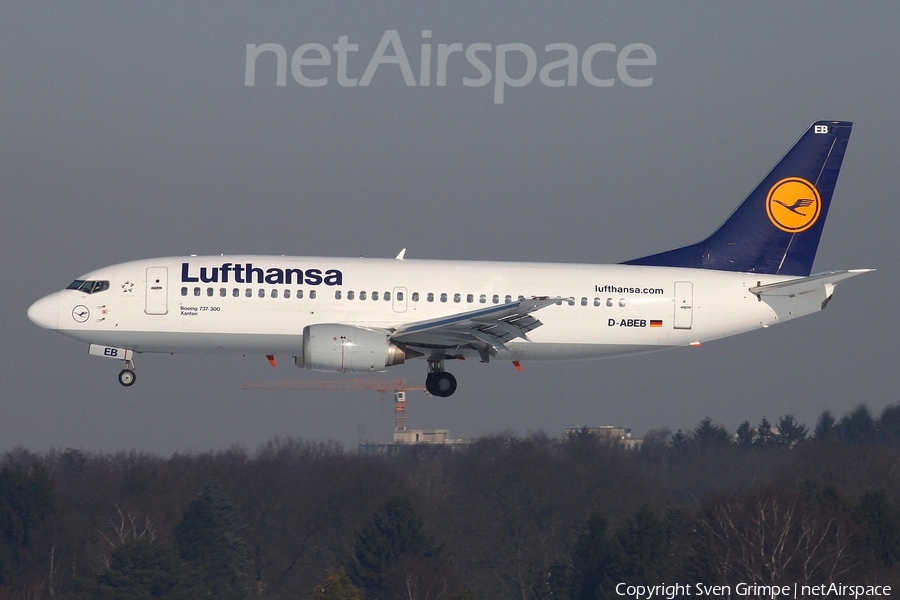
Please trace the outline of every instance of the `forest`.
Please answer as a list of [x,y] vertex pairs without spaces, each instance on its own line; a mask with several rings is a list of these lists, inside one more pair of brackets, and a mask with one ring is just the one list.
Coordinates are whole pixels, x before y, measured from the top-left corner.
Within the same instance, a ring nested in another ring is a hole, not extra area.
[[560,440],[541,433],[521,436],[505,433],[485,436],[456,449],[418,444],[384,455],[363,455],[334,443],[275,438],[253,452],[237,447],[222,451],[161,457],[143,453],[89,454],[70,448],[38,453],[16,448],[0,457],[0,600],[197,598],[349,600],[582,599],[621,598],[616,585],[704,584],[900,586],[900,404],[873,415],[864,405],[839,418],[823,412],[811,430],[788,414],[775,421],[744,422],[733,433],[705,418],[691,431],[650,431],[640,449],[631,450],[581,429]]

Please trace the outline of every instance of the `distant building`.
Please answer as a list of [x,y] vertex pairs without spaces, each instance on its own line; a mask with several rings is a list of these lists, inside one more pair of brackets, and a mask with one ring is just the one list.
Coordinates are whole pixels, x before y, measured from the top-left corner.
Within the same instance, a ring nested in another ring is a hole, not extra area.
[[360,454],[392,454],[405,447],[416,446],[431,448],[439,447],[449,449],[454,449],[466,443],[460,439],[455,440],[450,437],[449,429],[407,429],[405,391],[396,391],[395,396],[395,426],[392,442],[359,441],[359,450]]
[[363,441],[359,442],[359,452],[364,455],[381,454],[393,454],[405,448],[416,448],[429,451],[434,450],[445,450],[450,451],[461,447],[467,444],[463,439],[451,439],[449,429],[422,429],[418,430],[395,430],[392,442]]
[[[460,448],[468,444],[465,440],[451,438],[449,429],[407,429],[406,404],[405,392],[401,390],[394,393],[394,409],[395,425],[392,442],[364,440],[364,432],[360,433],[359,452],[364,455],[379,454],[393,454],[404,448],[414,447],[427,451],[443,449],[452,450]],[[627,449],[639,449],[644,440],[632,437],[631,429],[608,425],[596,427],[585,426],[565,429],[566,439],[574,439],[580,436],[593,436],[603,441],[623,446]]]
[[642,444],[643,440],[639,438],[632,438],[632,429],[605,425],[607,426],[591,427],[585,426],[565,429],[566,438],[569,439],[584,435],[591,435],[605,441],[622,445],[627,449],[639,449]]
[[449,433],[449,429],[423,429],[421,430],[409,430],[395,431],[393,435],[393,442],[400,444],[413,444],[417,443],[434,444],[442,444],[452,442]]

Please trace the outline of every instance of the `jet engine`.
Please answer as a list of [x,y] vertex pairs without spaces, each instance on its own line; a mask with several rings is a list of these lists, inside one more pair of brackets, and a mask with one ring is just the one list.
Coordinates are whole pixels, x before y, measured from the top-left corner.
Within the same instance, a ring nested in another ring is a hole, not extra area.
[[341,372],[364,372],[383,371],[386,367],[404,363],[406,359],[423,355],[417,352],[408,350],[390,341],[388,332],[384,330],[365,328],[339,324],[316,324],[305,327],[303,333],[303,356],[295,356],[295,364],[299,367],[320,371]]

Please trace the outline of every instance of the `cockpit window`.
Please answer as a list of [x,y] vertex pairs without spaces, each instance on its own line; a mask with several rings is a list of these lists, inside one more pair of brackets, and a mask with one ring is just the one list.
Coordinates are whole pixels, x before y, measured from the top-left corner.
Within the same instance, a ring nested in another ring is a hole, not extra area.
[[81,291],[90,294],[101,292],[107,290],[110,286],[109,281],[74,280],[67,288]]

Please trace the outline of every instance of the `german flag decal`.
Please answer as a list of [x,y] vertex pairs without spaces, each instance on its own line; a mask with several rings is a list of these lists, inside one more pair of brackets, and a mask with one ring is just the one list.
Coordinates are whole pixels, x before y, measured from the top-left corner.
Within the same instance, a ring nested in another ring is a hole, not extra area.
[[664,321],[660,320],[651,320],[650,323],[650,327],[653,328],[661,328]]

